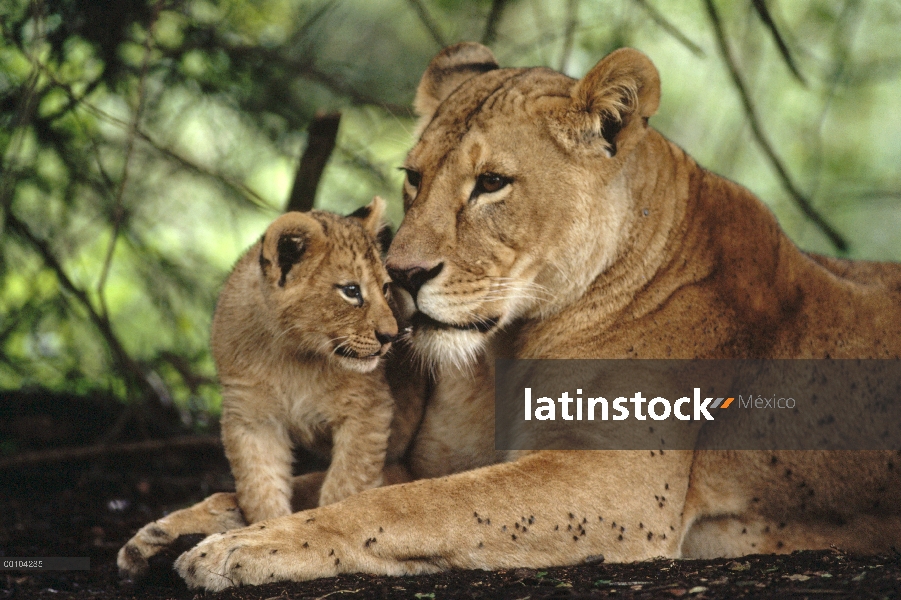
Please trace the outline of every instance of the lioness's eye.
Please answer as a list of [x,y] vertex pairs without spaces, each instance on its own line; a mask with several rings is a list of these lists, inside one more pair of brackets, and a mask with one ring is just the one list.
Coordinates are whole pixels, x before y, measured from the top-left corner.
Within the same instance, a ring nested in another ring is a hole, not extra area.
[[511,179],[495,173],[489,172],[478,176],[476,180],[476,185],[473,191],[473,197],[483,193],[491,193],[499,191],[511,183]]
[[359,285],[355,284],[347,284],[349,285],[338,286],[339,290],[343,296],[345,296],[347,299],[356,301],[362,305],[362,294]]
[[411,169],[403,168],[406,173],[408,183],[414,188],[418,189],[421,183],[421,173],[418,172]]

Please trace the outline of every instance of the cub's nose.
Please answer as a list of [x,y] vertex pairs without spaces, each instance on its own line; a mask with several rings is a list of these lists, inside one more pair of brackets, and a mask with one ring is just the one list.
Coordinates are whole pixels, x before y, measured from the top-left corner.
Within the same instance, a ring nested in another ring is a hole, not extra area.
[[383,345],[390,343],[395,339],[396,333],[381,332],[377,330],[375,332],[375,336],[379,343]]
[[403,268],[394,267],[389,264],[387,269],[393,281],[409,292],[415,300],[419,291],[424,284],[438,275],[443,268],[443,263],[438,263],[436,266],[429,268],[418,266]]

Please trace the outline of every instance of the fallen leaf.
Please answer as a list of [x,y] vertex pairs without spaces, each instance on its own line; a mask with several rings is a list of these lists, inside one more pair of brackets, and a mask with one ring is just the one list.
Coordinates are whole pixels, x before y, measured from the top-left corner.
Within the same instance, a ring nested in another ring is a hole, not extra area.
[[698,594],[708,590],[708,588],[704,586],[697,586],[692,588],[687,592],[690,594]]

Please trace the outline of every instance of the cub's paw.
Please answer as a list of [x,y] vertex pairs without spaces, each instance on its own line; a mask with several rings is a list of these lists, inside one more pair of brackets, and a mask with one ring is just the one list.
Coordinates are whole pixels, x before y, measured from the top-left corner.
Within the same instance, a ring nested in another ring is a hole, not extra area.
[[117,557],[117,563],[121,577],[139,579],[148,573],[152,559],[173,550],[184,549],[184,541],[190,538],[201,538],[209,534],[235,529],[246,525],[240,510],[235,502],[234,494],[218,493],[191,507],[174,512],[166,517],[150,523],[139,530],[120,550]]

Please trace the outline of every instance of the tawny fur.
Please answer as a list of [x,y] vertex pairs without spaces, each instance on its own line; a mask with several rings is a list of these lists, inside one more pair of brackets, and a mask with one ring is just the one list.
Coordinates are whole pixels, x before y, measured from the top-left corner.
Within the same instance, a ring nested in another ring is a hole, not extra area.
[[[417,309],[429,318],[413,330],[413,343],[437,369],[437,381],[408,459],[420,481],[369,490],[336,504],[272,521],[264,532],[249,528],[211,537],[180,557],[175,566],[191,587],[215,588],[283,579],[302,580],[348,572],[411,574],[450,568],[533,567],[572,564],[587,560],[630,561],[653,557],[728,555],[835,546],[862,552],[885,551],[901,539],[901,457],[889,452],[794,452],[608,451],[516,453],[500,464],[493,446],[493,358],[501,356],[521,358],[899,358],[901,350],[901,267],[892,264],[854,263],[803,254],[789,241],[765,206],[742,187],[702,169],[680,149],[647,126],[661,96],[657,72],[647,57],[633,50],[619,50],[599,62],[580,82],[546,69],[491,69],[488,50],[468,44],[444,50],[425,73],[417,95],[421,136],[404,164],[412,174],[403,187],[406,215],[388,255],[388,266],[399,271],[418,267],[434,275],[417,291]],[[503,174],[509,183],[490,193],[472,193],[485,173]],[[470,326],[497,321],[485,334]]]

